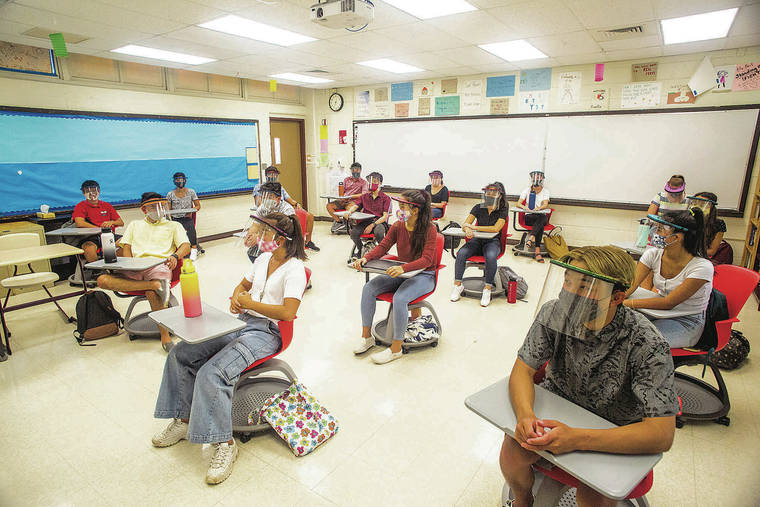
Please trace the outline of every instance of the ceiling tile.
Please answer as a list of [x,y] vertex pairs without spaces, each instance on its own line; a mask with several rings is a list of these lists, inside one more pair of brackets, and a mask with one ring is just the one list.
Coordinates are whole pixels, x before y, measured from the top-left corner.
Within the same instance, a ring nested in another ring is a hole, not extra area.
[[350,47],[328,40],[320,40],[297,45],[297,49],[304,52],[326,57],[356,62],[370,59],[370,57],[359,48]]
[[512,74],[519,68],[514,65],[507,62],[500,62],[502,63],[486,64],[472,65],[472,68],[476,70],[481,73],[488,74],[498,74],[502,73],[507,74]]
[[485,11],[474,11],[427,20],[426,23],[434,26],[471,44],[481,44],[512,40],[519,37],[517,33]]
[[636,37],[625,39],[602,42],[598,43],[601,48],[606,51],[642,48],[644,47],[659,46],[663,43],[659,34],[640,37]]
[[458,63],[453,61],[442,55],[443,52],[435,53],[428,52],[409,55],[404,55],[404,62],[411,65],[424,69],[433,71],[440,69],[456,67]]
[[512,29],[516,38],[535,37],[582,30],[584,28],[573,13],[558,0],[539,0],[491,9],[488,12]]
[[729,32],[729,36],[735,36],[755,34],[760,33],[760,3],[755,4],[743,7],[739,10],[732,26]]
[[[686,16],[730,8],[753,3],[752,1],[742,0],[651,0],[654,7],[655,15],[657,19],[665,19]],[[757,17],[754,22],[757,24]]]
[[503,60],[492,54],[476,46],[464,46],[466,47],[449,49],[433,52],[436,54],[444,57],[459,65],[482,65],[493,64],[503,62]]
[[374,18],[367,28],[371,30],[375,30],[395,26],[413,23],[419,21],[417,18],[409,14],[383,2],[375,2]]
[[254,21],[319,39],[332,38],[349,32],[339,29],[330,29],[310,21],[310,13],[308,9],[304,9],[296,5],[281,1],[277,3],[256,3],[251,6],[236,12],[235,15]]
[[550,58],[544,58],[546,59],[528,60],[516,62],[511,62],[520,69],[525,69],[542,68],[560,66],[556,59]]
[[267,57],[272,59],[293,62],[313,67],[318,67],[321,65],[348,63],[341,59],[334,58],[316,55],[289,48],[278,48],[278,49],[268,54]]
[[754,46],[760,46],[760,34],[756,34],[752,35],[745,35],[725,38],[724,48],[728,49],[733,48],[740,48]]
[[177,39],[200,43],[207,46],[223,48],[242,52],[248,54],[266,54],[275,51],[279,46],[274,45],[261,42],[250,39],[227,34],[195,26],[191,26],[186,28],[168,33],[167,36]]
[[668,45],[663,47],[663,56],[673,55],[704,52],[723,49],[725,44],[725,39],[721,38],[722,39],[717,39]]
[[421,21],[416,23],[377,30],[375,32],[408,46],[411,52],[431,51],[450,48],[461,47],[469,45],[468,43],[446,32],[424,22]]
[[194,55],[218,60],[241,56],[246,53],[237,50],[227,49],[200,44],[196,42],[192,42],[167,36],[157,36],[152,38],[144,40],[139,44],[149,47],[170,51]]
[[124,0],[96,0],[100,2],[122,8],[135,12],[170,20],[173,20],[189,24],[195,24],[209,21],[227,14],[224,10],[217,9],[188,0],[130,0],[125,2]]
[[599,44],[585,31],[579,31],[570,33],[555,35],[544,37],[529,38],[528,42],[548,56],[552,57],[576,54],[582,54],[593,53],[601,50]]
[[468,0],[469,3],[481,9],[486,9],[519,3],[526,1],[524,0]]
[[199,4],[209,6],[221,10],[229,12],[233,12],[254,6],[259,3],[259,0],[192,0]]
[[663,55],[662,47],[649,47],[651,48],[628,49],[624,50],[604,51],[606,61],[613,61],[643,59],[648,58],[659,57]]
[[19,35],[28,30],[34,27],[34,25],[12,21],[5,19],[0,19],[0,33],[9,34],[14,34]]
[[592,53],[576,55],[559,56],[554,59],[562,66],[601,63],[608,61],[608,58],[602,51]]
[[628,26],[655,19],[655,14],[650,0],[567,0],[567,5],[586,28],[596,28],[614,26]]
[[417,52],[403,43],[380,34],[375,31],[367,31],[346,35],[332,39],[332,42],[353,48],[359,48],[368,55],[370,59],[389,57]]

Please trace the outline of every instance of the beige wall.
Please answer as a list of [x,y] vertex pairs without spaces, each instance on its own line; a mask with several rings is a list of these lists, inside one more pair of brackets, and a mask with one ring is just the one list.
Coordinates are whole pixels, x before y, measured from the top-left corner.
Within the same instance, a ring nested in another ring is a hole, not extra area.
[[[714,66],[760,61],[760,46],[722,51],[606,63],[604,82],[594,83],[594,63],[553,68],[549,112],[589,110],[593,90],[601,86],[610,90],[610,110],[619,109],[622,86],[631,81],[631,63],[658,61],[658,80],[662,82],[661,107],[674,108],[685,106],[666,106],[668,90],[673,86],[685,85],[705,55],[709,55]],[[565,237],[571,245],[601,244],[618,241],[630,241],[634,239],[638,220],[643,212],[572,206],[554,206],[555,210],[551,223],[562,226]],[[380,83],[376,85],[339,89],[345,100],[345,107],[335,114],[328,107],[328,98],[332,90],[315,90],[314,95],[314,126],[323,119],[327,120],[329,131],[329,157],[332,164],[340,160],[350,163],[353,157],[351,144],[338,145],[338,130],[345,129],[351,133],[354,110],[355,92],[391,83]],[[711,93],[699,97],[693,107],[760,103],[760,91]],[[566,71],[582,71],[581,103],[575,105],[559,105],[559,74]],[[740,260],[747,223],[747,218],[726,218],[728,232],[726,236],[734,248],[736,263]],[[453,198],[447,212],[447,218],[461,222],[476,200]],[[317,171],[317,179],[321,189],[326,189],[326,167]],[[509,193],[516,194],[525,182],[505,182]],[[508,72],[455,77],[462,79],[484,78],[494,75],[508,75],[514,72]],[[425,174],[410,176],[410,186],[413,178],[420,185],[428,179]],[[759,164],[756,160],[750,189],[755,187]],[[517,113],[516,97],[510,97],[510,113]],[[318,153],[318,140],[314,140],[311,151]],[[691,188],[692,192],[707,190]],[[653,195],[660,189],[652,188]],[[487,113],[485,103],[482,113]],[[546,185],[551,191],[551,181]],[[412,115],[414,107],[409,107]]]

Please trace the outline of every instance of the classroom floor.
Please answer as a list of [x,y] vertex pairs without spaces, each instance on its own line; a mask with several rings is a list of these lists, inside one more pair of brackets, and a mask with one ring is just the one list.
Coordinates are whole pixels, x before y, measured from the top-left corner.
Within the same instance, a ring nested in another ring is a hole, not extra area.
[[[347,236],[330,236],[328,223],[316,224],[315,241],[323,251],[309,255],[314,287],[305,296],[296,324],[293,345],[279,357],[288,361],[302,380],[340,421],[340,433],[311,455],[297,459],[272,432],[242,444],[231,478],[217,486],[207,486],[204,481],[210,449],[184,441],[165,450],[151,447],[150,436],[167,424],[152,417],[165,357],[157,339],[130,342],[125,334],[98,341],[95,347],[78,347],[71,334],[74,326],[66,324],[51,304],[9,314],[14,354],[0,366],[0,505],[271,505],[282,506],[427,505],[498,506],[503,482],[497,460],[503,434],[465,408],[463,398],[508,374],[533,316],[547,266],[507,254],[502,258],[529,282],[528,303],[508,304],[500,297],[484,310],[474,298],[448,302],[454,261],[446,252],[438,290],[431,298],[445,326],[439,347],[417,350],[388,365],[374,365],[368,353],[356,358],[350,350],[360,331],[358,302],[364,276],[345,267],[350,241]],[[676,432],[675,443],[656,468],[654,486],[648,496],[652,506],[744,506],[760,504],[760,439],[760,368],[750,359],[740,370],[724,373],[731,397],[731,426],[691,423]],[[207,253],[197,261],[203,300],[219,308],[227,308],[227,298],[250,265],[243,250],[232,238],[204,244]],[[753,296],[740,316],[738,327],[755,341],[760,328],[760,316]],[[115,304],[124,313],[128,302],[114,297]],[[63,301],[63,307],[73,312],[75,298]],[[384,315],[384,303],[377,310]]]

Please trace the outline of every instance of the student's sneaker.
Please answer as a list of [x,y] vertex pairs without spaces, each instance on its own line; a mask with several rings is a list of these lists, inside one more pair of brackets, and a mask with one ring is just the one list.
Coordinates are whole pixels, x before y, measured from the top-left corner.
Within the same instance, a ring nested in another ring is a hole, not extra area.
[[215,450],[208,469],[205,481],[209,484],[219,484],[228,478],[231,473],[234,463],[238,455],[238,447],[234,439],[232,446],[226,442],[214,444]]
[[161,302],[164,307],[168,304],[171,294],[170,289],[170,281],[167,279],[160,279],[159,281],[161,286],[157,292]]
[[484,288],[482,292],[482,294],[480,304],[482,307],[486,307],[490,304],[491,300],[491,289],[488,289]]
[[395,353],[391,351],[390,347],[380,352],[376,353],[371,356],[372,361],[378,364],[384,364],[393,361],[402,357],[403,355],[403,350]]
[[194,262],[197,260],[198,255],[198,251],[196,248],[192,248],[189,256],[190,260]]
[[305,244],[306,248],[307,248],[316,252],[320,251],[320,248],[318,247],[310,240]]
[[173,419],[166,428],[152,437],[152,442],[154,446],[160,448],[172,446],[187,437],[188,423],[183,422],[179,419]]
[[362,337],[357,341],[353,350],[354,354],[361,354],[365,352],[374,346],[375,342],[373,337],[365,338]]
[[461,284],[459,285],[455,285],[453,286],[450,298],[451,301],[454,302],[458,301],[461,297],[462,294],[464,290],[464,286],[465,285]]

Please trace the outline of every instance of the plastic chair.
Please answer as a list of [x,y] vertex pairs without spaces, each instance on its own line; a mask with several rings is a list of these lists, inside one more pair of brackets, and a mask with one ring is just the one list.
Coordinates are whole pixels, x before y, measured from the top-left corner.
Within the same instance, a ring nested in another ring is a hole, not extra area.
[[305,239],[306,234],[306,230],[308,213],[302,209],[298,208],[295,210],[301,229],[302,233]]
[[[524,247],[528,236],[532,231],[532,227],[525,222],[525,216],[528,214],[517,208],[513,208],[512,211],[516,218],[516,220],[513,226],[515,231],[523,233],[519,243],[513,248],[514,256],[523,255],[532,257],[535,253],[534,251],[529,251]],[[557,227],[548,222],[544,229],[544,233],[547,234]],[[549,254],[545,247],[546,246],[542,243],[540,252],[542,256],[547,256]],[[549,221],[554,210],[555,209],[551,208],[548,217]]]
[[[475,267],[483,271],[483,275],[476,277],[464,277],[462,281],[464,288],[463,295],[467,297],[480,298],[482,294],[485,284],[484,276],[485,268],[485,257],[481,255],[468,257],[465,269],[471,267]],[[508,233],[509,220],[508,217],[500,232],[500,251],[497,258],[497,261],[503,256],[506,250],[508,238],[512,235]],[[500,276],[495,276],[495,284],[492,290],[492,297],[496,297],[504,295],[506,287],[501,287]],[[465,237],[467,243],[470,240]]]
[[[160,338],[160,333],[157,324],[147,316],[152,311],[151,309],[132,317],[132,312],[137,304],[143,301],[147,301],[145,294],[146,291],[137,291],[121,292],[113,291],[116,296],[122,298],[132,298],[127,310],[124,320],[124,329],[128,334],[130,340],[141,338]],[[170,288],[174,288],[179,282],[183,259],[179,259],[176,266],[172,271],[170,283]],[[167,307],[177,306],[178,302],[174,295],[171,293]]]
[[[248,442],[255,433],[270,429],[269,423],[257,419],[255,424],[250,417],[252,413],[258,413],[267,399],[286,390],[296,379],[295,373],[286,362],[274,358],[288,348],[292,342],[294,321],[278,321],[278,326],[280,330],[282,346],[277,352],[254,362],[241,373],[234,387],[232,407],[232,413],[233,431],[241,434],[240,439],[242,443]],[[277,372],[283,374],[286,378],[269,376],[263,377],[262,373]],[[311,271],[305,267],[307,287],[310,281]]]
[[433,222],[440,220],[444,218],[445,218],[447,205],[448,205],[448,201],[444,203],[442,209],[441,207],[442,212],[442,216],[441,217],[433,218],[432,219]]
[[[437,285],[439,272],[446,266],[440,263],[444,249],[444,236],[438,233],[436,239],[435,262],[435,282],[432,290],[409,303],[408,309],[426,308],[431,314],[439,330],[439,335],[442,335],[443,331],[442,325],[432,305],[426,299],[435,292]],[[390,346],[394,338],[393,334],[394,330],[393,319],[393,299],[394,293],[389,292],[378,295],[376,299],[390,304],[386,318],[376,323],[372,326],[372,334],[375,339],[375,344]],[[402,347],[402,352],[407,353],[410,348],[415,348],[425,346],[437,347],[438,342],[438,338],[427,342],[415,342],[411,343],[403,342]],[[395,260],[399,260],[397,256],[393,255],[385,255],[382,259]]]
[[760,274],[742,267],[731,265],[717,265],[714,272],[713,287],[725,295],[727,302],[729,318],[715,323],[717,334],[717,344],[714,350],[705,351],[681,348],[671,349],[675,369],[687,365],[700,365],[709,366],[718,385],[717,389],[711,385],[695,377],[675,371],[675,387],[683,406],[682,413],[676,420],[677,427],[682,427],[685,420],[710,420],[726,426],[730,425],[730,418],[726,415],[730,409],[730,402],[725,383],[720,371],[710,360],[711,353],[725,347],[730,339],[732,324],[739,322],[738,315],[760,279]]

